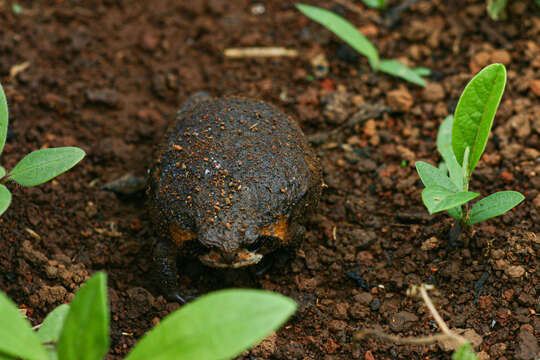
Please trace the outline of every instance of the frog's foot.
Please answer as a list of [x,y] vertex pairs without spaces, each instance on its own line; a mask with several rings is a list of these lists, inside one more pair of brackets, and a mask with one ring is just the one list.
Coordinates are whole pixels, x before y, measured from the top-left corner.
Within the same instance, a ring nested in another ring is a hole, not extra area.
[[255,270],[254,275],[257,277],[263,277],[273,268],[274,264],[274,258],[273,254],[265,256],[262,261],[258,264]]
[[169,241],[162,240],[158,240],[154,246],[153,253],[153,258],[156,269],[157,279],[156,279],[161,290],[165,296],[170,301],[176,301],[182,304],[187,302],[185,298],[179,294],[178,289],[176,257],[176,252],[172,245]]
[[125,174],[125,175],[106,184],[100,189],[113,192],[119,196],[132,196],[142,191],[146,188],[147,178],[145,177],[139,177],[132,174]]
[[185,304],[190,302],[198,298],[199,296],[197,291],[190,291],[188,292],[192,294],[190,295],[181,295],[177,292],[176,292],[170,296],[169,296],[168,300],[171,301],[175,301],[181,304]]
[[272,253],[265,255],[261,262],[254,267],[254,275],[257,277],[263,277],[273,270],[279,270],[284,268],[287,264],[291,258],[291,253],[293,250],[287,247],[285,247],[276,250]]

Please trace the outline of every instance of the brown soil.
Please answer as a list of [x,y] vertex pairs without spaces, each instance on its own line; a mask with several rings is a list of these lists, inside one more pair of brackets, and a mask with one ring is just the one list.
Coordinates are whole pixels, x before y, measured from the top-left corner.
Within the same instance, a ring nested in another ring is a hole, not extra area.
[[[438,330],[421,302],[404,296],[408,285],[428,282],[437,285],[435,300],[450,327],[474,330],[485,359],[534,359],[540,333],[539,274],[540,174],[540,17],[533,1],[511,1],[508,20],[495,23],[486,16],[484,1],[421,1],[403,13],[395,28],[383,27],[380,12],[363,8],[360,15],[331,2],[315,1],[344,15],[373,40],[384,58],[399,58],[434,70],[426,90],[370,70],[366,60],[359,58],[322,27],[301,16],[290,1],[268,1],[262,16],[252,13],[257,3],[246,0],[168,1],[81,1],[44,1],[20,1],[25,12],[14,15],[9,1],[0,1],[0,75],[11,109],[10,135],[1,164],[9,169],[27,152],[41,147],[78,145],[89,154],[78,167],[51,182],[35,188],[10,187],[14,194],[13,204],[0,220],[0,288],[23,308],[34,325],[40,323],[47,312],[72,298],[73,293],[89,274],[102,269],[108,273],[112,320],[110,359],[121,358],[152,325],[179,306],[165,301],[152,281],[149,252],[152,235],[144,198],[119,199],[99,187],[127,172],[144,175],[151,162],[153,150],[181,103],[195,90],[205,90],[215,95],[241,95],[267,100],[298,118],[321,159],[327,188],[315,214],[309,218],[307,239],[284,266],[276,266],[260,279],[247,271],[221,272],[190,263],[183,268],[182,294],[200,294],[230,286],[270,289],[292,297],[299,303],[298,312],[283,329],[243,358],[306,359],[444,359],[450,355],[438,346],[399,346],[372,338],[355,345],[351,336],[362,327],[375,327],[402,336],[431,334]],[[420,200],[421,184],[413,166],[416,160],[439,161],[434,142],[439,123],[452,110],[461,91],[474,72],[492,61],[507,64],[509,81],[486,152],[473,177],[471,189],[485,195],[501,189],[516,189],[527,196],[522,205],[505,215],[478,225],[463,241],[447,241],[452,222],[447,215],[428,216]],[[251,59],[225,59],[223,49],[241,46],[284,46],[300,50],[299,58]],[[323,53],[329,66],[323,61],[314,69],[312,59]],[[29,67],[11,76],[13,67],[29,61]]]

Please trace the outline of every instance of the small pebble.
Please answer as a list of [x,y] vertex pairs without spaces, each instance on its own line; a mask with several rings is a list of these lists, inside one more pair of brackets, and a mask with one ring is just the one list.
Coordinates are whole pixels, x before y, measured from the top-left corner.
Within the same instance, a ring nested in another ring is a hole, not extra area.
[[254,15],[259,16],[264,14],[266,10],[265,5],[261,3],[256,3],[251,6],[251,13]]
[[525,268],[524,270],[523,266],[517,265],[511,265],[513,266],[509,266],[504,270],[507,275],[513,278],[519,278],[525,274]]
[[405,329],[410,328],[414,323],[418,321],[418,317],[410,312],[401,311],[391,317],[390,322],[390,328],[395,332],[400,332]]
[[387,93],[387,102],[390,107],[393,111],[400,112],[409,112],[414,104],[414,101],[412,96],[405,87],[400,89],[394,90]]
[[504,65],[509,65],[511,62],[511,56],[509,52],[505,50],[495,50],[491,55],[491,62],[494,63],[501,63]]
[[336,332],[344,330],[347,328],[347,324],[345,321],[341,320],[331,320],[328,325],[328,327],[331,331]]
[[354,297],[354,300],[359,303],[366,306],[370,304],[373,300],[373,295],[372,295],[368,292],[362,292]]
[[439,247],[440,241],[436,237],[432,237],[427,240],[423,242],[421,246],[421,250],[426,251],[428,251],[436,249]]
[[381,304],[380,300],[376,299],[370,303],[370,309],[374,311],[378,311],[381,306]]
[[538,97],[540,97],[540,79],[535,79],[537,80],[532,80],[529,85],[529,87],[532,93]]
[[481,51],[473,55],[473,56],[469,64],[470,71],[475,74],[490,63],[490,61],[491,57],[489,53],[485,51]]
[[517,340],[518,344],[515,353],[516,359],[523,360],[535,360],[540,353],[540,348],[538,344],[538,340],[532,332],[526,330],[522,328],[518,335]]
[[423,98],[427,101],[432,102],[436,102],[445,98],[445,92],[441,84],[437,83],[430,83],[424,88],[423,93]]

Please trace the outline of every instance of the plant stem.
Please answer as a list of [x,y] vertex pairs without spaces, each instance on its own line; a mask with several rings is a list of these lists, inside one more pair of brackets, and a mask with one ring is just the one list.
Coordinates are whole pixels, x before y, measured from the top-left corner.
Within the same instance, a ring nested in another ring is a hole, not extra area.
[[354,339],[358,341],[366,336],[370,335],[374,335],[378,337],[395,343],[402,344],[431,344],[438,341],[442,341],[454,338],[446,334],[438,334],[430,336],[420,337],[408,337],[406,338],[385,333],[381,331],[374,329],[363,329],[354,335]]
[[462,229],[463,228],[468,225],[469,217],[469,207],[467,202],[466,204],[462,205],[462,216],[460,220],[460,224],[462,225]]
[[[465,226],[468,224],[469,218],[469,205],[470,204],[466,203],[462,206],[462,216],[460,220],[461,224],[461,225]],[[469,182],[470,176],[468,173],[468,171],[464,170],[463,177],[463,191],[467,192],[469,189]]]

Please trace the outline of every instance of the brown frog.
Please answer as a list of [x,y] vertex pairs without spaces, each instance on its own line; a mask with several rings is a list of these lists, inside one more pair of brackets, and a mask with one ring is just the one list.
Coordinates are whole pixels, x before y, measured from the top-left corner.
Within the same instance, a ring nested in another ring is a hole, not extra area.
[[158,238],[154,250],[154,259],[158,269],[160,286],[169,297],[183,301],[177,291],[177,255],[198,257],[204,265],[221,268],[238,268],[258,263],[266,255],[279,247],[296,245],[302,238],[305,230],[301,223],[306,212],[317,205],[322,190],[322,177],[319,164],[303,133],[295,121],[277,108],[262,101],[236,97],[213,98],[205,93],[197,93],[187,101],[178,113],[174,124],[168,131],[159,147],[156,160],[150,172],[147,191],[151,218]]

